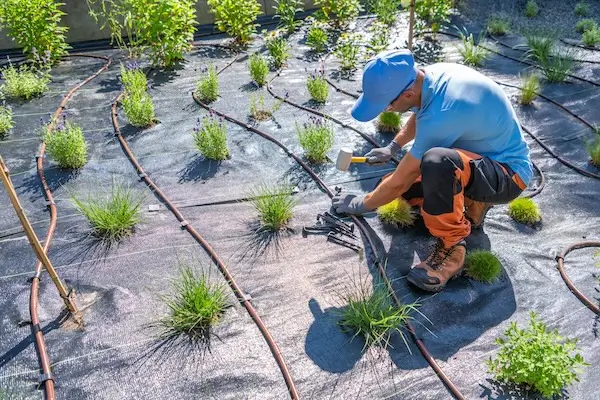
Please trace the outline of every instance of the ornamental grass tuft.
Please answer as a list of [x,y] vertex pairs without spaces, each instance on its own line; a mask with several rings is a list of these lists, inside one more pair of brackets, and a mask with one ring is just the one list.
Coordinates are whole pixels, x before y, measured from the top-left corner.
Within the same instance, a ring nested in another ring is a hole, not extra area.
[[269,72],[269,68],[267,60],[259,53],[255,53],[249,57],[249,61],[248,66],[250,73],[252,79],[259,88],[266,84],[267,80],[267,76]]
[[[282,100],[277,100],[272,108],[268,108],[265,104],[264,95],[262,94],[250,95],[250,115],[254,120],[259,121],[263,121],[271,119],[273,115],[279,108],[281,106]],[[289,96],[286,92],[286,98]]]
[[582,34],[582,41],[586,46],[591,47],[595,47],[599,42],[600,44],[600,31],[597,27],[586,31]]
[[538,75],[534,73],[530,73],[521,77],[522,83],[522,90],[521,94],[520,103],[524,105],[530,105],[534,101],[541,89],[541,86]]
[[307,88],[313,100],[318,103],[325,103],[328,97],[328,84],[323,73],[315,71],[307,79]]
[[380,113],[377,120],[377,128],[380,132],[393,133],[397,133],[401,126],[402,122],[402,118],[400,114],[396,112],[390,111],[385,111]]
[[397,198],[391,202],[377,208],[377,213],[382,222],[392,224],[396,224],[401,227],[413,225],[415,218],[411,211],[411,206],[403,199]]
[[496,338],[496,344],[501,347],[495,359],[486,360],[489,372],[493,374],[496,380],[518,384],[523,384],[534,389],[546,398],[553,398],[561,394],[564,388],[574,382],[578,382],[578,375],[587,364],[577,348],[577,339],[570,339],[560,336],[557,330],[549,330],[544,322],[537,320],[537,314],[531,311],[529,327],[520,330],[515,322],[511,322],[505,333],[506,338]]
[[524,224],[531,225],[541,221],[541,213],[538,207],[532,199],[528,198],[517,198],[509,203],[508,208],[508,214],[516,221]]
[[549,58],[540,60],[540,66],[544,75],[549,82],[556,83],[564,82],[572,72],[576,65],[574,57],[574,50],[570,50],[565,48],[560,48],[560,49],[553,51]]
[[215,160],[226,160],[229,156],[229,151],[227,145],[227,130],[225,125],[222,120],[211,114],[202,118],[198,118],[195,126],[193,130],[193,136],[197,149],[205,158]]
[[509,28],[509,23],[504,17],[495,15],[491,17],[488,22],[487,31],[492,35],[496,35],[500,36],[504,35],[508,32]]
[[213,102],[217,100],[219,95],[219,83],[217,71],[215,65],[211,65],[202,69],[202,76],[197,82],[197,94],[201,101],[205,103],[209,103]]
[[587,3],[583,2],[578,2],[575,6],[574,11],[575,15],[581,17],[588,16],[590,12],[589,6]]
[[184,264],[179,269],[178,277],[172,281],[173,295],[161,297],[169,309],[169,315],[158,322],[162,329],[160,336],[165,339],[173,339],[185,335],[193,342],[205,343],[209,340],[212,328],[221,320],[230,304],[228,298],[226,285],[210,281],[208,274],[196,272],[192,267]]
[[81,128],[76,124],[66,120],[66,115],[58,116],[58,121],[54,129],[50,129],[50,126],[43,128],[42,135],[42,139],[46,146],[49,155],[61,168],[70,169],[78,169],[85,165],[87,158],[87,145]]
[[14,125],[12,109],[10,106],[2,105],[0,108],[0,139],[3,139],[7,137],[10,131]]
[[[462,45],[458,48],[460,53],[463,58],[463,62],[467,65],[474,66],[481,66],[488,56],[488,51],[483,47],[476,44],[472,33],[467,34],[465,33],[461,33]],[[480,43],[482,39],[481,35],[478,40],[478,43]]]
[[486,283],[490,283],[498,279],[502,271],[502,266],[500,261],[492,252],[485,250],[477,250],[467,253],[465,261],[465,269],[468,276],[478,281]]
[[258,215],[258,218],[261,226],[259,230],[264,231],[276,232],[286,227],[293,217],[293,209],[296,205],[296,201],[293,196],[292,192],[292,188],[286,185],[275,185],[261,184],[250,193],[251,201],[254,208]]
[[525,15],[530,18],[532,18],[538,15],[539,11],[539,7],[535,1],[533,0],[528,0],[525,7]]
[[597,134],[595,138],[587,144],[587,148],[590,156],[590,162],[595,166],[599,168],[600,168],[600,135]]
[[307,158],[314,163],[322,163],[327,161],[327,154],[332,148],[334,140],[334,131],[331,125],[327,123],[324,119],[314,116],[309,117],[309,121],[300,126],[296,121],[296,128],[299,141],[305,152]]
[[598,26],[595,20],[588,18],[581,20],[577,22],[576,27],[576,31],[580,33],[583,33],[589,30],[591,30],[598,27]]
[[2,76],[5,81],[0,87],[0,91],[6,98],[16,98],[26,100],[40,96],[48,90],[47,84],[50,82],[49,74],[34,69],[27,65],[23,65],[17,68],[11,64],[2,70]]
[[541,62],[550,58],[554,45],[555,39],[552,37],[541,34],[535,33],[529,33],[525,35],[528,49],[526,53],[525,52],[526,56],[535,61]]

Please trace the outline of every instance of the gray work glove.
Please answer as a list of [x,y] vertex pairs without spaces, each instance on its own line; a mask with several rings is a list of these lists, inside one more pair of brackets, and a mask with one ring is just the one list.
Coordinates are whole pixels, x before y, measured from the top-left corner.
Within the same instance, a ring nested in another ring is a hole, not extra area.
[[361,215],[370,211],[365,207],[364,202],[364,196],[359,196],[351,194],[336,194],[332,199],[332,207],[336,213],[342,214],[346,214]]
[[391,158],[395,156],[397,152],[401,149],[401,146],[393,140],[386,146],[381,148],[375,148],[364,155],[367,157],[367,164],[374,166],[382,165],[388,162]]

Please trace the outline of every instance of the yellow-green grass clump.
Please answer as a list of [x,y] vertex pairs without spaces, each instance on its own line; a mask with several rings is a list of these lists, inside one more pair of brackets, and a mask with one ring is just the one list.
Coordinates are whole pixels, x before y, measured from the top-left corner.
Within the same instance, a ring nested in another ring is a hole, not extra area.
[[538,206],[532,199],[528,198],[519,198],[510,202],[508,206],[508,214],[516,221],[524,224],[531,225],[541,221],[541,213]]
[[467,253],[465,261],[465,269],[468,276],[478,281],[486,283],[490,283],[496,280],[500,275],[502,271],[502,266],[500,261],[492,252],[485,250],[476,250],[471,252]]
[[380,132],[393,133],[397,133],[401,126],[402,122],[402,118],[400,114],[396,112],[390,111],[385,111],[378,115],[377,124],[377,128]]
[[412,226],[415,218],[411,211],[411,206],[403,199],[398,198],[387,204],[379,207],[377,211],[378,216],[384,223],[395,224],[399,226]]
[[540,81],[538,75],[531,73],[522,77],[522,92],[520,100],[521,104],[526,105],[530,105],[534,101],[538,94],[541,89]]
[[261,226],[260,230],[275,232],[285,228],[291,220],[293,216],[293,209],[296,205],[296,201],[293,196],[291,188],[285,185],[270,185],[262,184],[250,193],[251,202],[257,214]]

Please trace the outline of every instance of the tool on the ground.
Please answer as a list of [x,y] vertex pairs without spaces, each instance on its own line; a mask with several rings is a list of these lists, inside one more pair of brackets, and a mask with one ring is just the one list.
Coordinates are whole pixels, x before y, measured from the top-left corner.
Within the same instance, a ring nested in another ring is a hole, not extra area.
[[317,220],[322,220],[327,223],[335,225],[340,227],[340,228],[348,230],[350,232],[354,232],[354,224],[352,223],[348,223],[344,221],[340,218],[328,212],[324,212],[323,214],[318,214],[317,216]]
[[355,244],[345,240],[342,238],[338,236],[333,232],[330,232],[327,236],[327,241],[330,242],[341,245],[348,248],[353,250],[358,253],[362,252],[362,247],[359,246]]
[[323,226],[316,225],[314,226],[303,226],[302,231],[302,237],[305,238],[310,234],[327,234],[332,231],[332,228],[328,226],[323,225]]
[[336,166],[337,169],[343,171],[347,171],[351,163],[367,163],[367,157],[356,157],[352,156],[352,151],[345,149],[340,149],[337,159]]

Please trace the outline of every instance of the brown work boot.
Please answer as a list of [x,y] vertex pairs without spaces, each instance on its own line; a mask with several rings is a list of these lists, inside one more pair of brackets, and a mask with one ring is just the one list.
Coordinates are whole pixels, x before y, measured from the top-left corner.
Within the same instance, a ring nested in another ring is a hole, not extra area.
[[478,202],[464,197],[465,207],[465,216],[471,223],[471,228],[480,228],[483,224],[486,215],[490,208],[494,205],[491,203]]
[[428,256],[426,260],[412,268],[407,277],[407,280],[414,285],[424,290],[437,292],[442,290],[450,279],[457,277],[463,272],[466,250],[466,244],[464,240],[455,245],[450,248],[445,248],[442,241],[438,239],[437,243],[433,246],[432,253]]

